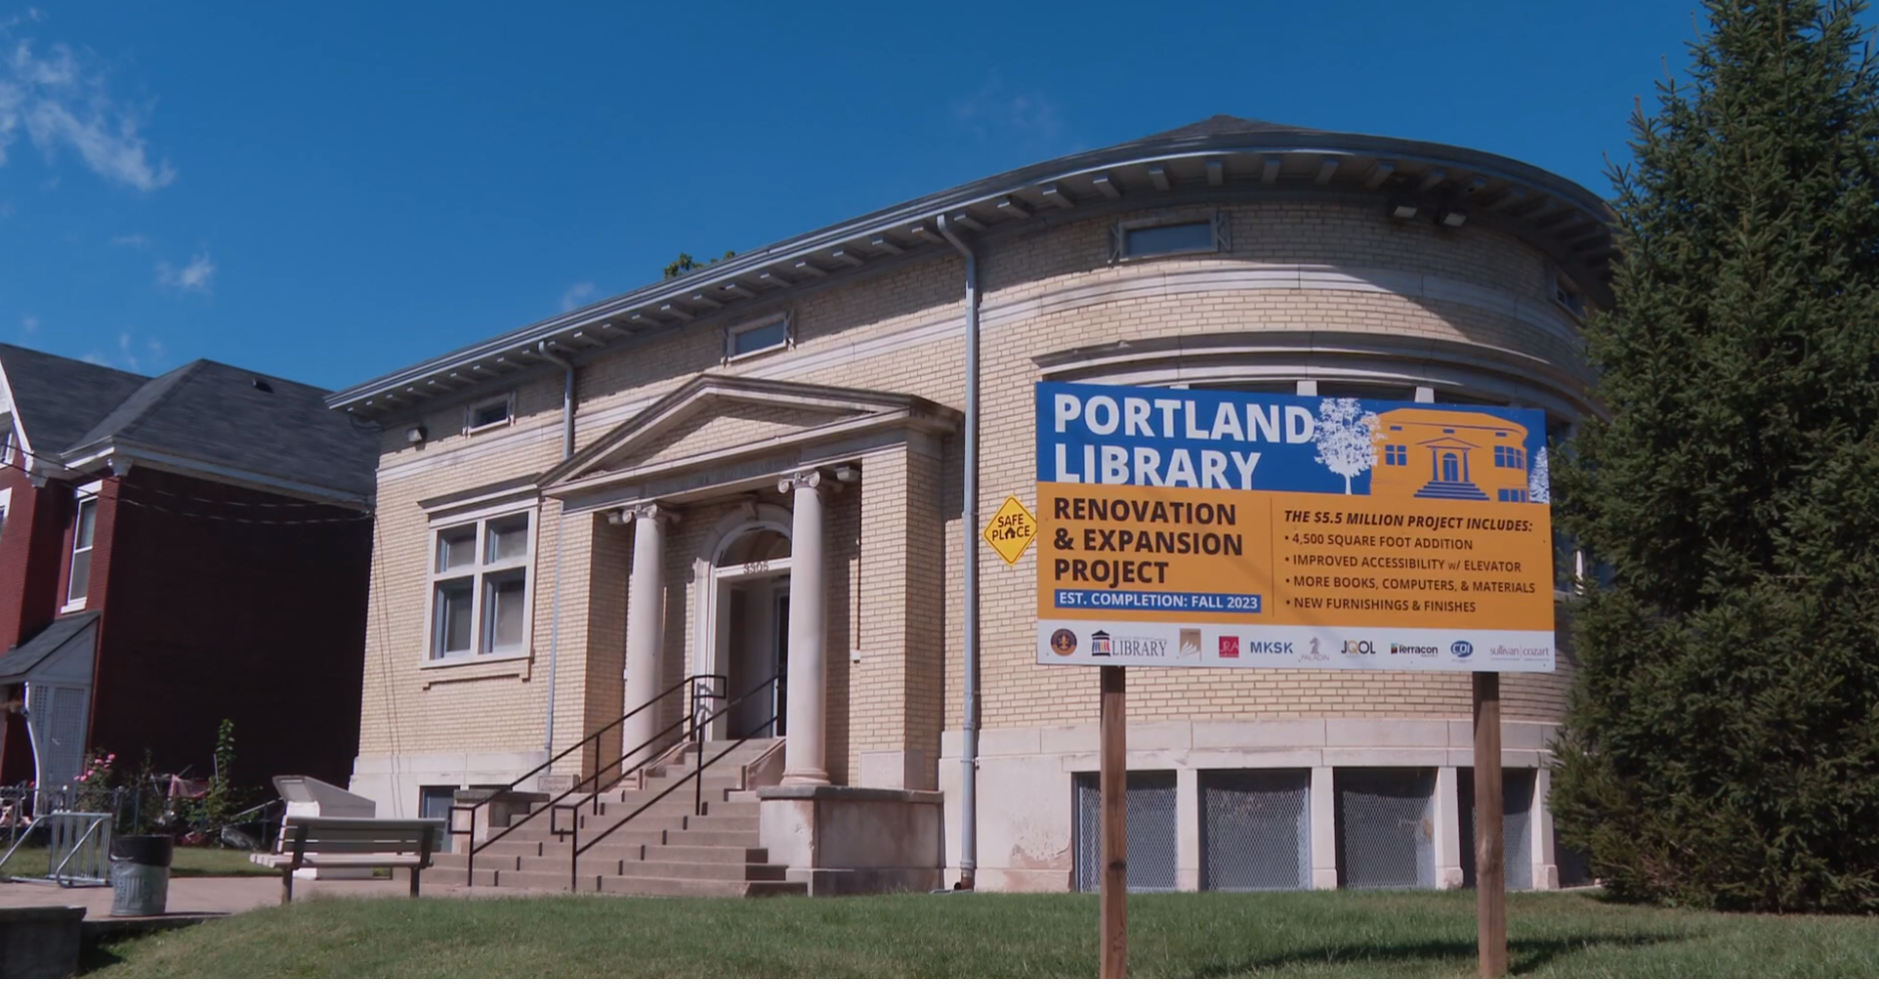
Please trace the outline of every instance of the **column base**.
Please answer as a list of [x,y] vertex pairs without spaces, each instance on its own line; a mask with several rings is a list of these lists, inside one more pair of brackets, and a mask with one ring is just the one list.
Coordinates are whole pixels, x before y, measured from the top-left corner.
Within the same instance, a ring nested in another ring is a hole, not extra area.
[[808,772],[789,772],[786,767],[786,772],[778,785],[784,787],[826,787],[830,785],[830,779],[826,771]]
[[769,862],[787,865],[790,879],[805,881],[812,895],[923,891],[939,888],[943,869],[941,833],[942,797],[939,792],[792,784],[786,780],[782,785],[757,789],[760,806],[760,844],[769,852]]

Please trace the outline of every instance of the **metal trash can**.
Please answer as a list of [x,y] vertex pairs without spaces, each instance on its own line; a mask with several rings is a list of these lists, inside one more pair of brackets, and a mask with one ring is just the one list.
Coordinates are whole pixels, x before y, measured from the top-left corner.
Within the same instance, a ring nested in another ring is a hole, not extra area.
[[113,894],[112,916],[150,916],[163,914],[166,908],[168,883],[173,855],[173,837],[168,835],[117,836],[110,842],[110,859]]

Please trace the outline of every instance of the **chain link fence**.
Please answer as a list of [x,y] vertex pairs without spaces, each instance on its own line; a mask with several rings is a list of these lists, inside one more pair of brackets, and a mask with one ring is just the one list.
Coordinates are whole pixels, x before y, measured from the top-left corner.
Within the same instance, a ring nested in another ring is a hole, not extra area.
[[1339,768],[1334,772],[1339,886],[1356,889],[1434,888],[1435,884],[1434,821],[1435,768]]
[[[1128,890],[1135,891],[1175,890],[1178,846],[1176,776],[1173,771],[1132,771],[1127,774],[1126,813]],[[1101,805],[1099,775],[1094,773],[1075,774],[1074,865],[1075,885],[1079,891],[1094,892],[1099,887],[1102,868],[1101,845]]]
[[[1532,890],[1532,811],[1537,771],[1529,769],[1503,769],[1503,860],[1506,890]],[[1465,887],[1475,887],[1477,879],[1477,868],[1474,850],[1477,820],[1473,768],[1457,768],[1457,777],[1461,864]]]
[[1237,891],[1308,889],[1311,881],[1309,769],[1201,771],[1199,775],[1202,803],[1202,885],[1204,889]]

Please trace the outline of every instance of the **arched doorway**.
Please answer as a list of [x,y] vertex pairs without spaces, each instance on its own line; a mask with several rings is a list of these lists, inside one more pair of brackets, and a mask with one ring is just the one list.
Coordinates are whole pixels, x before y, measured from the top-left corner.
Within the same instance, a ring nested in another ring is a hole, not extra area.
[[767,506],[759,515],[723,531],[708,562],[713,630],[710,645],[714,673],[726,676],[726,700],[749,696],[722,719],[722,729],[713,729],[711,734],[728,738],[784,736],[786,732],[790,541],[786,510]]

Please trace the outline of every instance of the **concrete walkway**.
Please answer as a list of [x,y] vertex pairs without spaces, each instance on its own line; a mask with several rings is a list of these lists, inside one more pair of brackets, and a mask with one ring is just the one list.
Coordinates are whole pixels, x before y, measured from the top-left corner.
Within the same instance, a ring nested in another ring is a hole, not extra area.
[[[166,908],[167,914],[232,914],[280,904],[281,881],[277,877],[259,876],[251,877],[191,877],[170,879]],[[111,887],[63,888],[56,886],[9,882],[0,884],[0,908],[59,905],[87,907],[86,922],[108,919],[114,895]],[[380,897],[402,898],[408,896],[408,880],[402,872],[393,879],[297,881],[294,894],[296,903],[306,899]],[[514,896],[524,891],[501,888],[468,888],[457,882],[431,878],[428,872],[420,888],[423,897]]]

